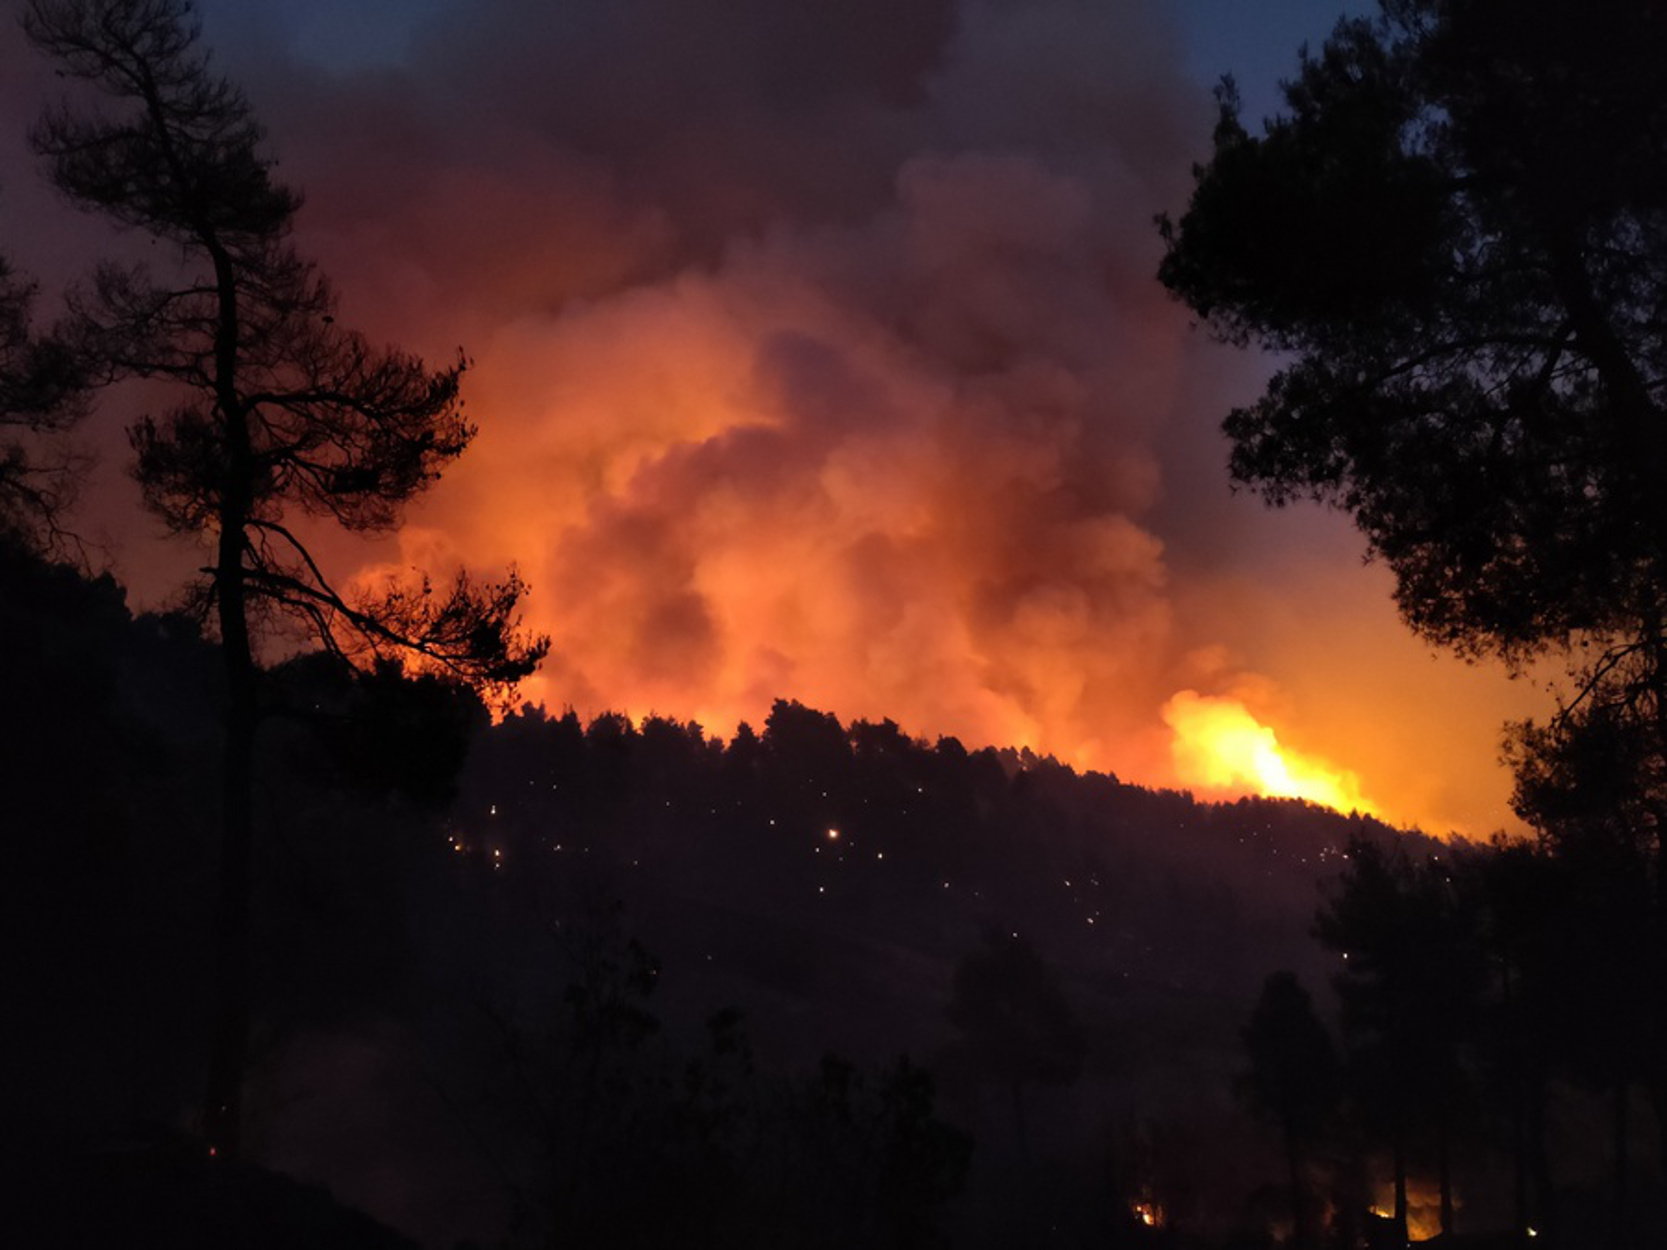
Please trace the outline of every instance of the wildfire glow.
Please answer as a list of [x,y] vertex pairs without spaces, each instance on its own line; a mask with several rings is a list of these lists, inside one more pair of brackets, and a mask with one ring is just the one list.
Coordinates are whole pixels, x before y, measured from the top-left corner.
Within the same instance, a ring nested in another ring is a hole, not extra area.
[[[678,274],[524,316],[472,345],[471,403],[497,415],[401,534],[390,571],[419,568],[443,583],[458,565],[493,571],[514,563],[532,587],[525,625],[552,638],[551,655],[520,696],[556,711],[670,715],[727,738],[743,720],[759,729],[777,697],[794,699],[846,721],[890,719],[928,741],[952,735],[968,748],[1013,746],[1140,783],[1291,796],[1373,812],[1344,775],[1268,743],[1254,767],[1203,770],[1181,761],[1157,712],[1178,688],[1223,689],[1279,679],[1232,639],[1232,624],[1256,610],[1178,588],[1158,512],[1167,490],[1154,424],[1178,402],[1186,324],[1150,278],[1147,260],[1104,281],[1111,188],[1024,158],[921,156],[904,162],[883,212],[832,235],[780,232]],[[1394,744],[1355,742],[1351,759],[1380,779]],[[1398,815],[1423,801],[1395,776]]]
[[1261,723],[1236,699],[1203,695],[1184,689],[1168,701],[1162,715],[1173,733],[1172,749],[1175,771],[1182,784],[1206,791],[1241,791],[1272,797],[1299,798],[1341,810],[1378,815],[1378,808],[1362,795],[1357,776],[1319,759],[1282,748],[1274,731]]
[[[1431,1240],[1440,1234],[1440,1188],[1434,1180],[1409,1177],[1407,1184],[1407,1239],[1413,1243]],[[1379,1182],[1374,1187],[1372,1213],[1384,1219],[1392,1219],[1394,1207],[1394,1188],[1389,1182]],[[1532,1237],[1538,1236],[1534,1229],[1527,1229],[1527,1236]],[[1455,1207],[1462,1208],[1463,1203],[1455,1196]]]

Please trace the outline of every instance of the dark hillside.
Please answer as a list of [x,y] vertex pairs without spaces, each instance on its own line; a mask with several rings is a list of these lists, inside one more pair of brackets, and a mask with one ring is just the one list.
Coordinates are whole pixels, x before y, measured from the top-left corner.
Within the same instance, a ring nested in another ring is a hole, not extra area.
[[[596,1180],[583,1207],[549,1187],[548,1158],[612,1157],[682,1194],[695,1159],[734,1178],[731,1207],[778,1213],[752,1233],[766,1244],[824,1200],[878,1221],[919,1219],[956,1188],[964,1158],[933,1114],[971,1135],[970,1172],[941,1226],[969,1246],[1004,1239],[1002,1219],[1048,1219],[1091,1240],[1126,1232],[1141,1194],[1182,1224],[1223,1230],[1265,1176],[1258,1133],[1233,1099],[1240,1030],[1266,972],[1284,966],[1323,988],[1332,965],[1308,931],[1351,837],[1400,838],[1382,825],[1285,800],[1210,805],[1014,752],[916,740],[892,723],[850,725],[787,700],[726,744],[667,719],[553,717],[527,708],[492,726],[469,695],[387,669],[359,679],[314,656],[275,668],[263,695],[255,1074],[249,1096],[254,1156],[439,1246],[522,1221],[610,1221],[641,1202]],[[11,553],[0,608],[7,716],[6,1035],[8,1153],[57,1161],[59,1179],[119,1144],[193,1131],[205,1027],[218,669],[214,647],[183,617],[130,616],[117,585]],[[898,1182],[835,1123],[939,1143],[912,1163],[909,1213],[876,1197]],[[861,1190],[808,1192],[804,1174],[779,1167],[817,1140]]]

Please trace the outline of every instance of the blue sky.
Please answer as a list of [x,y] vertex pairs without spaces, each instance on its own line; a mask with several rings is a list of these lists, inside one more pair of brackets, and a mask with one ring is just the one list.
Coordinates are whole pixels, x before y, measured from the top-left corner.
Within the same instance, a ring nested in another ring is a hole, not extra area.
[[[1377,9],[1369,0],[1165,0],[1161,6],[1180,29],[1185,45],[1186,68],[1195,80],[1208,87],[1229,71],[1237,76],[1253,115],[1260,115],[1277,102],[1272,85],[1289,70],[1301,43],[1322,41],[1340,17],[1366,15]],[[397,65],[406,54],[412,32],[447,6],[448,0],[252,0],[203,0],[202,7],[213,29],[271,25],[292,49],[337,72]]]

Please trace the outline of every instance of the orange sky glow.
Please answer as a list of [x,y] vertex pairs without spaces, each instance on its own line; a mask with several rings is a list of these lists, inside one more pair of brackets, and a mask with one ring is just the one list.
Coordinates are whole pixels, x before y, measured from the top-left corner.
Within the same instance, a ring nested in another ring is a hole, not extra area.
[[[1213,114],[1165,5],[1058,0],[829,6],[814,28],[774,27],[776,5],[749,0],[779,46],[728,41],[692,7],[597,6],[581,24],[561,6],[434,6],[376,73],[344,74],[279,49],[234,6],[211,6],[207,34],[270,128],[282,173],[307,192],[296,240],[340,286],[343,322],[443,362],[463,343],[474,361],[464,386],[479,438],[390,540],[320,535],[324,555],[343,576],[517,566],[531,587],[526,623],[553,638],[552,657],[523,693],[551,708],[670,715],[726,735],[785,696],[849,719],[892,719],[913,735],[1029,748],[1147,785],[1195,787],[1207,797],[1283,792],[1480,837],[1511,822],[1497,750],[1501,722],[1545,709],[1534,685],[1433,655],[1395,620],[1388,583],[1342,518],[1301,507],[1275,513],[1228,487],[1220,417],[1259,392],[1267,362],[1211,345],[1156,283],[1155,213],[1183,205]],[[161,602],[201,559],[137,525],[117,402],[91,434],[105,456],[87,514],[141,607]],[[78,237],[50,193],[23,175],[5,178],[8,246],[49,287],[108,244]],[[0,33],[0,93],[18,118],[58,87],[11,30]]]

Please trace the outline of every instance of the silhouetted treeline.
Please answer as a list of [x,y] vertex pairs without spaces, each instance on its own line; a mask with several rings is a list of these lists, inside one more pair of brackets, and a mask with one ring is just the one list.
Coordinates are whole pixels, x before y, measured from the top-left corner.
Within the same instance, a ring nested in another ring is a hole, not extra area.
[[[1660,1185],[1648,1105],[1648,961],[1630,962],[1625,878],[1525,844],[1453,849],[1292,801],[1205,804],[1030,755],[913,738],[891,723],[849,725],[788,700],[726,742],[677,721],[516,711],[495,724],[466,690],[389,667],[357,676],[323,655],[275,666],[259,781],[264,819],[250,1135],[253,1156],[442,1246],[464,1238],[597,1244],[699,1243],[960,1245],[1259,1244],[1296,1217],[1311,1232],[1364,1230],[1366,1205],[1393,1211],[1394,1157],[1401,1155],[1415,1218],[1438,1219],[1444,1170],[1460,1231],[1537,1219],[1550,1231],[1622,1219],[1647,1230]],[[14,1157],[191,1131],[202,1066],[214,845],[201,797],[215,785],[220,727],[217,650],[184,615],[130,615],[120,586],[7,549],[0,609],[6,811],[5,956],[7,1144]],[[1241,1037],[1268,968],[1287,968],[1318,997],[1287,993],[1254,1016],[1276,1054],[1310,1048],[1295,1075],[1264,1072]]]
[[[219,773],[221,671],[216,648],[185,613],[130,615],[123,590],[108,575],[91,579],[12,544],[0,543],[0,685],[7,697],[0,728],[0,767],[6,871],[0,874],[6,1002],[15,1026],[4,1031],[9,1141],[40,1131],[62,1136],[115,1124],[177,1121],[202,1064],[215,856],[212,797]],[[268,1039],[307,1020],[361,1011],[398,993],[409,959],[401,879],[434,834],[434,805],[449,797],[473,722],[486,714],[466,691],[386,670],[358,677],[320,656],[280,665],[272,674],[275,715],[256,781],[270,810],[257,923],[273,940],[256,974],[268,995]]]
[[1315,936],[1339,961],[1333,978],[1341,1009],[1335,1045],[1290,973],[1271,975],[1244,1035],[1249,1064],[1244,1091],[1285,1140],[1289,1161],[1287,1191],[1303,1244],[1351,1244],[1347,1216],[1374,1202],[1389,1221],[1418,1235],[1509,1228],[1541,1245],[1626,1247],[1660,1244],[1667,1231],[1659,1206],[1663,1188],[1662,1111],[1655,1082],[1659,989],[1643,874],[1616,876],[1566,844],[1550,838],[1535,843],[1503,840],[1417,856],[1403,844],[1362,841],[1350,845],[1347,866],[1316,918]]
[[745,724],[727,745],[693,724],[605,715],[585,724],[571,711],[557,718],[529,707],[509,716],[479,741],[466,771],[453,826],[459,849],[507,870],[557,859],[628,886],[633,871],[708,902],[733,901],[809,922],[811,914],[860,923],[942,953],[962,952],[984,923],[1019,921],[1028,934],[1051,948],[1089,951],[1113,975],[1191,988],[1252,990],[1264,969],[1247,948],[1280,941],[1294,957],[1306,946],[1305,925],[1291,926],[1291,911],[1306,916],[1315,902],[1314,882],[1361,829],[1388,836],[1387,827],[1286,800],[1246,800],[1230,805],[1203,804],[1182,793],[1149,791],[1101,774],[1082,774],[1026,751],[967,750],[955,739],[913,740],[892,723],[843,725],[831,715],[779,700],[758,734]]

